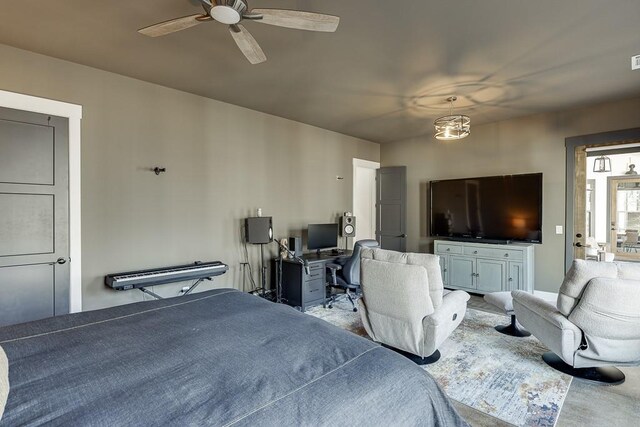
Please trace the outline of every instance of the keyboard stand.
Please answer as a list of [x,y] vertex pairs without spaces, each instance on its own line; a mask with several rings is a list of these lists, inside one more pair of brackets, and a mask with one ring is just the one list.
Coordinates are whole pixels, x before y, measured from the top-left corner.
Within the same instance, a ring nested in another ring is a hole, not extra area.
[[[181,295],[179,296],[185,296],[192,292],[202,281],[207,280],[211,281],[214,278],[210,277],[205,277],[207,278],[202,278],[198,279],[195,283],[190,286],[188,290],[184,291],[184,294],[181,290]],[[164,299],[164,298],[153,292],[149,290],[144,287],[140,287],[136,289],[138,289],[142,292],[151,296],[159,300]]]

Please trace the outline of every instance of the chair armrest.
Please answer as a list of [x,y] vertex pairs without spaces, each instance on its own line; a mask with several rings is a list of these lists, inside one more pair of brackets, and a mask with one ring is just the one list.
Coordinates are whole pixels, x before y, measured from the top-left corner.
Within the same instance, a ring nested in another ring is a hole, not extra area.
[[575,353],[581,345],[582,337],[582,331],[559,311],[555,306],[542,299],[523,291],[512,291],[514,309],[517,320],[529,331],[566,362],[573,366]]
[[576,307],[570,314],[569,319],[584,331],[585,335],[595,337],[603,337],[608,339],[635,340],[640,339],[640,281],[627,279],[593,278],[586,287],[581,299]]
[[512,295],[514,302],[514,310],[516,302],[524,306],[529,310],[560,329],[576,329],[575,325],[566,318],[563,314],[559,312],[557,308],[547,301],[524,291],[512,291]]
[[458,326],[462,321],[466,313],[467,303],[470,298],[469,294],[463,291],[458,290],[450,293],[444,296],[441,304],[434,312],[434,313],[423,318],[422,324],[424,329],[424,351],[425,355],[430,355],[441,345]]
[[343,266],[338,264],[332,263],[328,263],[324,266],[329,269],[334,271],[338,271],[342,269],[343,267]]
[[441,305],[434,311],[432,315],[427,316],[424,320],[425,324],[430,324],[436,326],[451,321],[453,314],[460,310],[461,307],[465,307],[471,295],[461,290],[457,290],[444,295]]

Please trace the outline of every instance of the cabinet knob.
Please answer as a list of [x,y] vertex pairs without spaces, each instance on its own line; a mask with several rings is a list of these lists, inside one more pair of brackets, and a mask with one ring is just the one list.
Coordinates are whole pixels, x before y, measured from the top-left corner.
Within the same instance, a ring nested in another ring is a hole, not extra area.
[[472,253],[476,254],[478,253],[478,252],[477,250]]
[[511,282],[513,281],[513,278],[511,278],[507,279]]
[[448,272],[447,271],[446,267],[445,269],[443,269],[444,272]]
[[446,251],[450,251],[450,248],[447,248]]
[[508,259],[509,255],[508,252],[507,254],[506,252],[505,257],[507,257]]

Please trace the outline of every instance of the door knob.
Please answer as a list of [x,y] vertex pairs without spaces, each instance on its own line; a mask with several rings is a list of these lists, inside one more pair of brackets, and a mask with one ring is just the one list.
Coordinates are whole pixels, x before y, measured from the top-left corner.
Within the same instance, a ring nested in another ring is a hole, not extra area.
[[405,234],[403,234],[396,237],[405,238],[408,236]]
[[575,243],[576,248],[577,247],[581,247],[583,246],[581,242],[576,242],[578,243]]
[[67,261],[67,259],[61,257],[56,260],[56,263],[61,265],[66,263]]

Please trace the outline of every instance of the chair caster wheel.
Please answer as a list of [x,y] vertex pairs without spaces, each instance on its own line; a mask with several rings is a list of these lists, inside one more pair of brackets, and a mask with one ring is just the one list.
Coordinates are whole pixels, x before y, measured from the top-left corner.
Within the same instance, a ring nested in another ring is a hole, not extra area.
[[359,310],[357,308],[353,308],[353,312],[357,312]]

